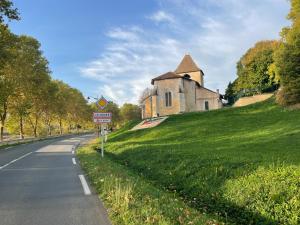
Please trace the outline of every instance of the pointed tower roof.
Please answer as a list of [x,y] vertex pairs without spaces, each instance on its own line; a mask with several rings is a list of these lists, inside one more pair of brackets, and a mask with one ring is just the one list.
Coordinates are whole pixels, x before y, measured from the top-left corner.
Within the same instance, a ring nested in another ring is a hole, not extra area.
[[192,72],[201,71],[199,67],[196,64],[192,58],[189,54],[186,54],[179,65],[178,66],[176,70],[175,69],[175,73],[179,74],[184,73]]

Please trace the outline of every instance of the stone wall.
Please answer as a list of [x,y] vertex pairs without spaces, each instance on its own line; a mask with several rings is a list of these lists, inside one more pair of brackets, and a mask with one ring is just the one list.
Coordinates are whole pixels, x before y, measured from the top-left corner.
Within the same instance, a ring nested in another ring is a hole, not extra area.
[[192,72],[177,74],[183,76],[186,74],[190,75],[191,79],[198,82],[201,86],[204,86],[204,79],[202,73],[199,71],[195,71],[197,72]]
[[149,97],[144,100],[144,102],[142,110],[142,118],[144,119],[151,118],[152,116],[152,96]]
[[250,104],[254,104],[254,103],[263,101],[273,96],[273,93],[269,93],[267,94],[263,94],[246,97],[243,97],[239,99],[239,100],[234,103],[233,107],[238,107],[245,106]]
[[215,92],[209,90],[205,88],[202,87],[197,89],[197,111],[205,111],[205,101],[208,101],[209,109],[210,110],[222,108],[222,103],[220,99],[219,98],[219,94]]
[[[164,80],[154,81],[154,85],[157,90],[157,98],[156,105],[157,103],[156,109],[156,113],[160,115],[158,116],[163,116],[167,115],[176,114],[180,112],[180,95],[179,90],[181,83],[181,79],[168,79]],[[166,105],[165,93],[170,91],[171,92],[172,98],[172,106],[168,107]]]
[[197,87],[195,82],[194,81],[182,79],[184,90],[184,94],[185,100],[184,105],[185,103],[185,108],[183,112],[192,112],[197,110],[196,105],[196,91]]

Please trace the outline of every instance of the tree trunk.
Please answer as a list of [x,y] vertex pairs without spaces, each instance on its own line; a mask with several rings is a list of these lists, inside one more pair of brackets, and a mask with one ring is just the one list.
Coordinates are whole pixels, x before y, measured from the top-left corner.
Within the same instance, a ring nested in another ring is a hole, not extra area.
[[7,105],[5,102],[3,105],[3,113],[4,114],[0,115],[1,122],[0,135],[0,140],[3,141],[4,137],[4,128],[6,119],[7,111]]
[[48,136],[51,136],[52,134],[51,123],[49,122],[47,126],[48,126]]
[[64,134],[63,133],[62,125],[62,121],[63,120],[59,119],[59,123],[60,135]]
[[37,137],[37,127],[34,127],[33,133],[34,137]]
[[20,116],[20,125],[19,123],[20,129],[20,139],[24,139],[23,123],[23,118],[24,117]]
[[35,122],[33,130],[34,136],[36,139],[37,135],[37,126],[38,120],[36,116],[35,121]]
[[1,122],[0,135],[0,140],[3,141],[3,140],[4,136],[3,138],[4,134],[4,125],[2,121]]

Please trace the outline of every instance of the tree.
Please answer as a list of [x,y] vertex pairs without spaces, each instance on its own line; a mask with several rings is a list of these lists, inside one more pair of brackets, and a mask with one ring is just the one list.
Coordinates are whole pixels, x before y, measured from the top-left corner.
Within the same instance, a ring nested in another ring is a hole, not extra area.
[[19,94],[18,96],[14,96],[11,103],[9,107],[10,116],[13,117],[14,117],[15,120],[19,122],[18,126],[19,130],[19,134],[21,139],[24,139],[24,121],[27,116],[28,116],[30,107],[31,107],[31,104],[24,94]]
[[111,126],[113,127],[117,127],[121,121],[120,110],[117,104],[113,102],[109,102],[106,108],[105,107],[105,112],[111,112],[112,114],[112,121]]
[[275,55],[275,65],[281,80],[281,89],[277,95],[277,100],[281,105],[286,106],[300,103],[300,40],[300,0],[291,0],[291,10],[288,17],[292,22],[292,26],[287,28],[283,28],[281,33],[282,39],[282,43],[279,49]]
[[228,102],[229,105],[233,105],[233,104],[235,101],[235,97],[236,95],[234,89],[234,83],[229,82],[229,83],[226,90],[225,91],[225,98]]
[[50,136],[52,135],[52,123],[55,117],[56,111],[57,100],[58,88],[57,84],[54,82],[52,81],[48,83],[46,87],[47,95],[44,96],[43,103],[43,116],[45,124],[47,128],[47,135]]
[[141,119],[141,109],[136,105],[128,103],[126,103],[121,107],[120,112],[120,114],[123,121],[123,122],[127,122],[133,120],[137,120]]
[[[19,36],[17,39],[17,53],[15,56],[14,62],[10,66],[14,68],[14,76],[17,81],[14,87],[14,93],[12,96],[9,107],[11,117],[12,116],[16,116],[19,121],[20,137],[24,139],[24,130],[23,128],[25,120],[30,113],[30,111],[34,105],[32,103],[32,97],[36,91],[32,81],[41,76],[43,76],[40,70],[38,70],[40,65],[40,61],[44,61],[44,60],[39,49],[40,45],[37,40],[31,37],[25,36]],[[51,91],[47,90],[48,96]],[[47,73],[47,69],[46,67],[44,72]]]
[[151,95],[152,90],[151,89],[147,87],[147,88],[144,89],[141,94],[139,98],[138,102],[140,105],[143,104],[144,100]]
[[63,122],[65,118],[66,118],[68,114],[67,107],[70,97],[70,91],[71,87],[63,82],[58,80],[56,80],[52,82],[55,82],[56,84],[58,89],[56,97],[56,102],[54,106],[55,112],[58,120],[59,126],[59,133],[62,134],[63,134]]
[[1,0],[0,3],[0,23],[3,23],[5,17],[9,19],[10,20],[18,20],[20,19],[19,14],[17,9],[13,7],[13,3],[9,0]]
[[68,118],[69,130],[70,132],[72,128],[75,128],[78,133],[78,128],[83,126],[81,125],[86,121],[90,120],[91,116],[90,109],[85,98],[79,90],[72,88],[69,91],[69,99],[67,107],[68,116],[66,117]]
[[51,82],[50,71],[48,67],[48,62],[44,56],[43,57],[42,52],[40,49],[40,43],[35,39],[31,37],[25,36],[20,36],[19,39],[20,46],[19,47],[19,58],[24,61],[16,67],[19,68],[21,77],[19,80],[25,79],[27,81],[22,84],[25,90],[24,92],[27,97],[28,101],[32,104],[28,112],[28,117],[26,118],[32,129],[32,133],[34,137],[38,137],[38,125],[42,117],[46,107],[48,99],[50,82]]
[[59,128],[59,133],[63,134],[63,124],[68,123],[70,132],[75,127],[77,131],[82,127],[92,127],[91,119],[92,109],[87,103],[80,91],[65,84],[61,81],[53,81],[51,78],[47,60],[44,56],[40,48],[40,43],[34,38],[27,36],[18,36],[11,33],[7,26],[0,23],[0,128],[0,137],[3,141],[3,132],[8,120],[9,130],[15,134],[19,133],[21,138],[30,133],[36,137],[44,134],[51,135],[55,128]]
[[265,92],[270,90],[274,90],[278,88],[279,81],[274,74],[274,68],[272,71],[274,60],[274,54],[275,50],[279,48],[279,41],[261,41],[256,43],[254,47],[249,49],[241,58],[237,64],[237,73],[238,77],[235,85],[233,88],[237,92],[246,90],[249,94],[260,93]]
[[0,140],[3,140],[3,136],[5,124],[7,117],[8,112],[7,112],[9,104],[10,98],[14,95],[15,91],[14,91],[17,85],[18,79],[15,72],[16,68],[12,66],[15,59],[17,55],[17,36],[11,33],[9,29],[0,23],[0,123],[1,121],[0,128]]

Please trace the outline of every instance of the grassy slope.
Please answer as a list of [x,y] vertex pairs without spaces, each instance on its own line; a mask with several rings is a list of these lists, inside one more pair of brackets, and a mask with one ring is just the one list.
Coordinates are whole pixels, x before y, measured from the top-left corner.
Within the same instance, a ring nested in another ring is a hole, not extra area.
[[202,213],[219,217],[220,220],[233,224],[275,224],[279,222],[283,224],[300,224],[300,183],[299,179],[300,171],[300,110],[288,111],[277,106],[272,99],[268,101],[241,108],[232,108],[215,111],[171,116],[168,120],[158,127],[146,130],[132,131],[125,129],[111,135],[108,142],[109,159],[122,164],[131,171],[150,182],[161,190],[167,190],[176,193],[184,199],[185,203]]
[[156,187],[133,172],[128,171],[125,167],[111,160],[107,157],[101,158],[99,154],[94,150],[98,145],[96,139],[93,143],[84,147],[80,147],[77,151],[77,155],[80,160],[80,164],[85,171],[90,181],[103,201],[108,211],[112,224],[119,225],[137,225],[146,224],[169,225],[179,224],[182,225],[191,224],[196,225],[208,224],[213,224],[217,221],[210,216],[208,216],[185,204],[185,202],[174,193],[167,192]]

